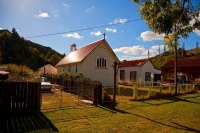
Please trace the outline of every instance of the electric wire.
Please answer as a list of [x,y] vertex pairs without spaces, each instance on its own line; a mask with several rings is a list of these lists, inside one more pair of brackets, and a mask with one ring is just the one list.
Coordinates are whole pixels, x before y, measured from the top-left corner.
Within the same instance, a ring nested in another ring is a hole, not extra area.
[[[60,34],[69,33],[75,32],[88,30],[93,29],[105,27],[116,25],[122,24],[122,23],[113,23],[115,24],[110,24],[99,26],[88,28],[75,30],[63,32],[54,33],[41,35],[35,36],[25,37],[27,38],[31,38],[42,37],[56,35]],[[133,22],[138,21],[143,19],[134,19],[136,20],[131,20],[124,23],[123,24],[124,24]]]

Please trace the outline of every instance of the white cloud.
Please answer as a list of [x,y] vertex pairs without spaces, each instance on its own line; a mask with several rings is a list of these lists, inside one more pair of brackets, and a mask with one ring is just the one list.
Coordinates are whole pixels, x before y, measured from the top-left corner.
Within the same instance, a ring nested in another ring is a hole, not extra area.
[[54,17],[59,17],[58,12],[60,12],[56,9],[57,10],[52,10],[52,13]]
[[112,50],[116,53],[122,53],[122,56],[119,57],[120,60],[132,60],[141,59],[148,58],[148,50],[149,52],[149,57],[153,57],[159,54],[159,46],[160,48],[160,53],[163,53],[161,52],[164,48],[164,45],[155,45],[150,47],[152,48],[146,49],[142,46],[140,45],[136,45],[138,46],[127,47],[123,47],[114,49]]
[[1,31],[3,29],[1,28],[0,28]]
[[77,39],[80,39],[84,37],[82,36],[81,36],[76,32],[74,33],[68,34],[64,34],[61,36],[69,38],[70,37]]
[[159,40],[163,40],[163,39],[165,35],[164,34],[160,35],[153,33],[155,32],[149,31],[144,31],[146,32],[142,32],[140,36],[140,39],[141,37],[143,41],[148,41]]
[[120,52],[124,54],[133,55],[139,55],[137,54],[145,52],[145,48],[143,46],[139,45],[135,46],[129,47],[123,47],[114,49],[113,51],[116,52]]
[[95,7],[93,6],[85,10],[87,12],[95,9]]
[[194,31],[199,37],[200,35],[200,30],[196,29]]
[[41,11],[40,9],[39,14],[35,15],[36,17],[41,18],[48,18],[49,16],[49,14],[45,12],[41,12]]
[[101,32],[99,31],[95,32],[92,32],[89,34],[97,36],[101,35]]
[[164,45],[163,44],[161,45],[155,45],[150,48],[150,49],[155,50],[159,50],[159,47],[161,51],[162,50],[164,49]]
[[106,31],[116,33],[118,31],[116,29],[106,28]]
[[119,60],[128,60],[126,61],[131,60],[133,60],[144,59],[148,57],[149,56],[142,56],[144,55],[139,56],[135,56],[125,55],[121,56],[123,57],[119,57]]
[[123,19],[116,18],[114,21],[109,23],[110,24],[115,24],[119,23],[123,24],[127,22],[129,20],[125,18]]
[[71,5],[65,3],[61,5],[64,5],[62,6],[69,8],[70,6]]

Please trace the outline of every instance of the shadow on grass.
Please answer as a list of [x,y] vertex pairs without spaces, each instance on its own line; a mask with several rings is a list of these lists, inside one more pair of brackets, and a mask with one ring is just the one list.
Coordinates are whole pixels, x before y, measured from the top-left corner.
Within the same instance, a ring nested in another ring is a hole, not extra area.
[[141,118],[143,118],[150,121],[155,123],[161,125],[169,127],[176,129],[187,131],[196,132],[194,133],[199,132],[200,132],[200,130],[195,129],[179,124],[174,122],[170,122],[176,125],[171,125],[160,122],[146,117],[136,114],[132,113],[129,113],[135,116],[137,116]]
[[1,116],[0,123],[0,132],[14,132],[12,133],[17,132],[49,132],[47,133],[55,132],[59,132],[58,130],[51,122],[43,113],[35,113],[31,114],[14,114],[7,116]]
[[[187,131],[192,132],[200,132],[200,130],[199,129],[195,129],[191,127],[185,126],[187,125],[182,125],[178,123],[174,122],[171,122],[171,124],[167,124],[150,118],[137,114],[123,110],[122,110],[118,108],[117,109],[117,104],[115,109],[112,109],[112,103],[106,103],[108,104],[104,104],[101,106],[97,106],[105,110],[107,110],[114,113],[128,114],[136,116],[150,121],[156,124],[158,124],[166,127],[173,128],[179,130]],[[148,100],[143,100],[139,102],[143,102],[149,104],[150,106],[153,105],[153,106],[155,105],[159,105],[168,104],[181,101],[186,102],[188,102],[196,104],[200,104],[199,102],[194,102],[187,99],[195,98],[199,99],[199,95],[197,96],[193,96],[191,97],[187,95],[186,97],[180,97],[180,95],[178,96],[172,96],[164,97],[156,100],[169,100],[169,102],[160,103],[158,104],[148,103]]]
[[[199,96],[191,97],[187,96],[189,95],[185,95],[186,97],[185,96],[184,98],[184,93],[183,95],[174,96],[175,95],[165,96],[161,98],[153,99],[141,100],[138,102],[146,103],[147,104],[159,106],[160,105],[168,104],[176,102],[182,102],[180,101],[184,102],[188,102],[196,104],[200,104],[200,102],[194,102],[187,99],[195,98],[199,98]],[[157,100],[159,101],[166,100],[162,103],[151,103],[147,101],[150,100]],[[183,96],[182,98],[181,96],[182,96]]]
[[173,125],[163,123],[159,121],[151,119],[141,115],[129,112],[124,110],[116,109],[112,110],[112,109],[107,108],[105,109],[114,113],[128,114],[136,116],[150,121],[156,124],[157,124],[168,127],[173,128],[179,130],[188,131],[198,133],[196,132],[200,132],[200,130],[185,126],[186,125],[182,125],[180,124],[175,122],[171,122]]

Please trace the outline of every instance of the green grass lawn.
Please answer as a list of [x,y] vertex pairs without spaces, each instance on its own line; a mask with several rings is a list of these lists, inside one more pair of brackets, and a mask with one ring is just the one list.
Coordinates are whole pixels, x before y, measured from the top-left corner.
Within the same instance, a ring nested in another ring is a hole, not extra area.
[[153,100],[134,101],[130,101],[119,103],[117,109],[114,111],[104,107],[100,106],[96,107],[90,106],[80,106],[58,110],[50,111],[43,112],[44,116],[48,118],[51,122],[60,132],[67,133],[72,133],[76,132],[80,133],[92,133],[90,132],[99,133],[129,133],[133,132],[150,133],[181,133],[200,132],[200,93],[194,93],[185,95],[166,97],[161,99]]

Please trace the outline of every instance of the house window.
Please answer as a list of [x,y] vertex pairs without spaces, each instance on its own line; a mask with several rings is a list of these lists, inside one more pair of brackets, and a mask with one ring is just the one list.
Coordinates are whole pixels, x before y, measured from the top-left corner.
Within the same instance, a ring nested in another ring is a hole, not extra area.
[[125,80],[125,70],[120,70],[120,80]]
[[96,56],[96,67],[101,67],[105,68],[107,64],[107,59],[104,57]]
[[149,72],[145,72],[145,81],[151,81],[151,73]]
[[130,81],[136,81],[136,71],[130,71]]

